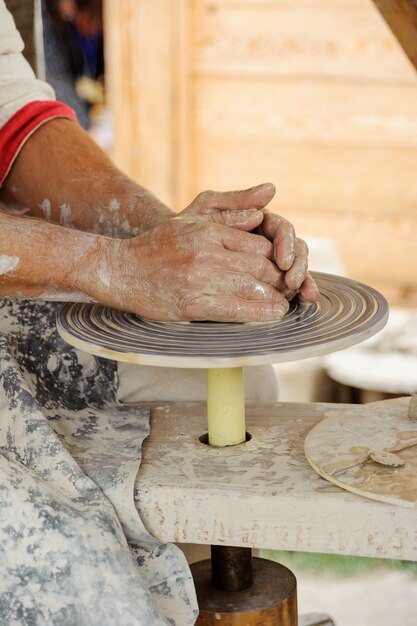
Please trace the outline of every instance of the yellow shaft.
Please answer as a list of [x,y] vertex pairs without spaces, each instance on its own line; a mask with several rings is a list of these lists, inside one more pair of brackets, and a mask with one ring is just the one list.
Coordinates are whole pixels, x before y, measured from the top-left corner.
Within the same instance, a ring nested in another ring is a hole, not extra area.
[[246,440],[243,367],[236,368],[216,368],[207,370],[207,399],[208,421],[208,434],[209,444],[215,446],[228,446],[241,443]]

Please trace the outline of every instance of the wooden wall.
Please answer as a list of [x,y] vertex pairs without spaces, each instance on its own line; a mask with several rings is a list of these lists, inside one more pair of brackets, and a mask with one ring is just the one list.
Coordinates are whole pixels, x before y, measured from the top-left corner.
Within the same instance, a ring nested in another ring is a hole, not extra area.
[[277,185],[278,192],[272,208],[293,221],[299,233],[334,238],[350,275],[380,288],[394,304],[417,304],[417,75],[370,0],[305,0],[301,3],[286,0],[123,0],[107,0],[106,11],[109,98],[115,121],[115,157],[121,166],[179,210],[203,188],[226,189],[244,187],[270,180]]

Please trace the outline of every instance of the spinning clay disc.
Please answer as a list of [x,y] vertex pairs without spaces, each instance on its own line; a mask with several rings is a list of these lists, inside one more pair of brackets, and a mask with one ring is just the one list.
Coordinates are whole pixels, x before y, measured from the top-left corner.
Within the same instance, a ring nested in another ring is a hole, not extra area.
[[384,298],[372,288],[350,279],[333,275],[312,272],[320,291],[319,301],[315,304],[302,303],[296,300],[291,302],[289,310],[282,320],[264,323],[166,322],[159,322],[141,318],[134,314],[108,308],[98,304],[70,303],[63,305],[57,316],[57,328],[62,338],[75,347],[96,355],[121,361],[159,366],[201,368],[248,366],[295,360],[321,355],[349,347],[370,337],[384,327],[388,317],[388,307]]

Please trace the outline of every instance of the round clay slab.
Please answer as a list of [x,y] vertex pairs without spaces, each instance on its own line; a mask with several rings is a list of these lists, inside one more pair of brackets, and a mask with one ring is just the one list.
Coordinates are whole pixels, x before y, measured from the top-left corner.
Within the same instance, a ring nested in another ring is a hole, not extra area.
[[410,400],[408,397],[362,405],[354,405],[344,411],[328,411],[328,417],[314,427],[307,436],[305,442],[305,455],[315,471],[329,481],[351,492],[376,500],[407,507],[417,507],[417,421],[408,418],[408,405]]
[[388,307],[384,298],[372,288],[347,278],[321,273],[313,273],[320,289],[320,297],[317,304],[291,303],[289,311],[282,320],[267,323],[243,324],[204,322],[181,323],[177,322],[157,322],[95,304],[65,304],[57,314],[57,328],[62,338],[75,347],[96,355],[121,361],[167,367],[212,368],[247,366],[295,360],[326,354],[349,347],[366,339],[378,332],[386,323],[388,316]]

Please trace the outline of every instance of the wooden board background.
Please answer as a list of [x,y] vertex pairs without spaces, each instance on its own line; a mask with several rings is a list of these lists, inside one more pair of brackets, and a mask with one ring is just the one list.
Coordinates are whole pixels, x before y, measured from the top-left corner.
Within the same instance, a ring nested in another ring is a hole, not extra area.
[[277,185],[278,193],[271,208],[292,220],[301,234],[334,238],[350,276],[366,281],[382,290],[392,304],[417,305],[417,75],[396,40],[370,0],[306,0],[301,4],[284,0],[123,0],[106,0],[108,92],[115,125],[115,157],[120,166],[179,211],[200,191],[207,188],[224,189],[244,187],[269,180]]

